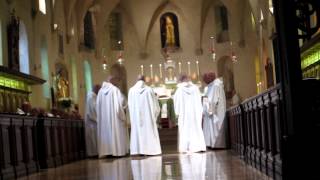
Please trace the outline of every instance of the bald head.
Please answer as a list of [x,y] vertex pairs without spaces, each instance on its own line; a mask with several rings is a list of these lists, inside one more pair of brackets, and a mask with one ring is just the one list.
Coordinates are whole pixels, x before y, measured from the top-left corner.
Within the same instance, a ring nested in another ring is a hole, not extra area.
[[137,80],[137,81],[142,80],[140,81],[145,81],[145,76],[143,75],[138,75]]
[[203,81],[207,84],[209,84],[216,79],[216,76],[214,72],[208,72],[204,74],[203,77]]
[[179,77],[179,82],[188,82],[189,81],[189,77],[185,74],[181,74]]
[[92,90],[95,94],[99,94],[98,93],[101,87],[101,85],[97,84],[93,86]]

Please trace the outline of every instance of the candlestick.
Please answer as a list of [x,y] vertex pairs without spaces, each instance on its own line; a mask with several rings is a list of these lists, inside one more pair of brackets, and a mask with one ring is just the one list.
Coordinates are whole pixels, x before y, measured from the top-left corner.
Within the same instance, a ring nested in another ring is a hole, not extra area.
[[190,61],[187,62],[188,66],[188,74],[190,77],[191,74]]
[[150,68],[150,76],[152,80],[153,78],[153,65],[151,63]]
[[181,68],[181,62],[178,63],[179,67],[179,73],[180,75],[182,71]]
[[141,75],[144,75],[144,66],[142,65],[140,66],[141,70]]
[[159,72],[160,76],[160,80],[162,77],[162,64],[159,64],[159,68],[160,74]]
[[200,61],[196,61],[197,74],[198,78],[200,75],[199,62]]

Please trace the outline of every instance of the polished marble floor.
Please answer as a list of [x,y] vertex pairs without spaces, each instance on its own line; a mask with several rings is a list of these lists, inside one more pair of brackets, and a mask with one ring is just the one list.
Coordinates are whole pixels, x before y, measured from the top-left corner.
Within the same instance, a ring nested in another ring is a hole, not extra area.
[[234,156],[228,151],[208,151],[204,153],[180,154],[167,154],[160,156],[135,156],[119,158],[91,159],[81,161],[55,168],[50,169],[27,177],[19,178],[25,180],[29,179],[54,180],[82,180],[86,179],[95,180],[148,180],[163,180],[167,179],[198,180],[208,179],[219,180],[269,180],[269,178],[253,168],[244,164],[238,157]]

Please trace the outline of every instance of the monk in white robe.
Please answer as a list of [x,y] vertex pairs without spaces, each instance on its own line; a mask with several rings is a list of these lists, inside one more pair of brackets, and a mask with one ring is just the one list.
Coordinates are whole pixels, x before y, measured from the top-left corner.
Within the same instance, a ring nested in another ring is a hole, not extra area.
[[161,149],[160,144],[159,135],[156,122],[160,111],[159,103],[157,98],[154,92],[150,87],[145,84],[145,80],[144,76],[139,76],[137,82],[134,86],[130,88],[129,92],[128,101],[130,115],[131,127],[130,152],[131,155],[141,154],[142,155],[156,155],[161,154]]
[[202,128],[202,112],[201,95],[198,87],[191,82],[186,75],[180,76],[180,83],[174,95],[174,106],[175,112],[178,117],[178,152],[192,152],[205,151],[206,147],[203,133]]
[[128,152],[128,133],[125,110],[126,105],[127,107],[125,98],[119,89],[115,85],[120,79],[113,77],[109,77],[108,82],[103,82],[102,86],[98,94],[97,99],[97,115],[98,137],[98,153],[100,157],[108,155],[117,156],[125,156]]
[[226,148],[225,122],[224,122],[226,110],[226,100],[223,83],[221,79],[217,78],[213,72],[205,74],[203,79],[206,84],[208,84],[207,89],[206,95],[207,101],[205,101],[203,105],[204,109],[204,116],[203,129],[206,143],[207,147],[214,148]]
[[85,132],[86,148],[86,152],[88,157],[96,156],[98,155],[97,150],[97,124],[96,105],[96,97],[101,87],[100,85],[96,85],[93,87],[93,91],[89,92],[87,95],[86,103],[85,118]]

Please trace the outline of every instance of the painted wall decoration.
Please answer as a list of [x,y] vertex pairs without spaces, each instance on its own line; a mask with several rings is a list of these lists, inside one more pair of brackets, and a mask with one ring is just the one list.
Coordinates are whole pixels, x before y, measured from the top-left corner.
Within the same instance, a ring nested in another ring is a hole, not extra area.
[[179,48],[180,46],[179,34],[178,19],[176,15],[173,13],[170,12],[163,14],[160,19],[160,26],[161,38],[161,42],[162,48],[168,48],[170,49],[175,48]]

